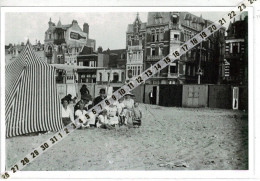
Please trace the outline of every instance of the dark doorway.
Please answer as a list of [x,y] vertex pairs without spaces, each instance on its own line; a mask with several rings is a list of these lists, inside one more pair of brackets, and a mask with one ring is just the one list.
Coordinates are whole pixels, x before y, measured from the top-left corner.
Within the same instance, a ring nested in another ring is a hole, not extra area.
[[153,93],[152,104],[156,104],[157,96],[157,86],[153,86]]

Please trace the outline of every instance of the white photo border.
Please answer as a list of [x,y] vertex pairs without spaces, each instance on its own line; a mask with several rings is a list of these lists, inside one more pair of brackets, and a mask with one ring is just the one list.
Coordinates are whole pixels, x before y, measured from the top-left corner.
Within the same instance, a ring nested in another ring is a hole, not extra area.
[[[20,171],[13,175],[12,178],[18,178],[22,179],[29,178],[55,178],[59,179],[64,178],[89,178],[96,179],[105,178],[109,179],[116,178],[120,179],[127,178],[141,178],[139,179],[159,178],[202,178],[254,178],[256,173],[255,166],[255,126],[254,107],[254,73],[255,69],[254,64],[256,60],[254,56],[255,50],[254,44],[253,11],[253,7],[248,7],[248,61],[248,65],[249,69],[248,73],[249,81],[248,87],[249,93],[249,125],[248,135],[249,143],[249,150],[248,154],[249,170],[236,170],[232,171],[226,170],[217,170],[203,171],[199,170],[179,171],[105,171],[33,171]],[[5,92],[4,94],[5,86],[5,36],[5,13],[14,12],[137,12],[160,11],[191,11],[195,12],[210,11],[221,11],[226,12],[235,7],[161,7],[1,7],[1,119],[1,173],[4,173],[5,169],[5,121],[4,117],[5,109]]]

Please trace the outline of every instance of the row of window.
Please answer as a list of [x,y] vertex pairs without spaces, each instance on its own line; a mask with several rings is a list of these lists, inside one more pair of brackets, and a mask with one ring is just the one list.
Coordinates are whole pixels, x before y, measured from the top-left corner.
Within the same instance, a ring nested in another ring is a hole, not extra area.
[[[153,56],[157,56],[156,53],[156,47],[151,47],[150,55]],[[163,55],[163,47],[157,47],[158,49],[158,53],[159,57],[161,55]]]
[[192,22],[192,20],[186,20],[184,21],[186,25],[187,26],[188,26],[195,29],[200,30],[204,27],[203,26],[195,22]]
[[[105,81],[109,81],[110,80],[113,82],[118,82],[119,80],[119,74],[116,72],[114,72],[112,76],[113,76],[112,79],[112,81],[111,79],[110,75],[111,76],[109,72],[107,74],[107,80]],[[99,72],[99,79],[100,77],[99,81],[103,81],[106,79],[103,79],[103,73]],[[124,72],[122,72],[121,75],[121,79],[123,82],[124,76]]]
[[142,66],[129,66],[128,65],[127,70],[132,70],[132,76],[134,77],[138,75],[142,72]]
[[80,61],[79,64],[79,66],[86,66],[93,67],[97,67],[97,62],[95,61]]
[[234,54],[239,53],[240,53],[240,49],[241,45],[240,42],[233,42],[231,43],[226,43],[226,52],[232,53],[236,53]]
[[130,61],[138,61],[143,60],[143,55],[141,51],[135,51],[127,55],[130,57],[128,57]]
[[50,39],[54,38],[55,39],[64,39],[65,35],[65,32],[61,32],[55,33],[49,32],[47,33],[46,31],[45,36],[45,38],[50,40]]

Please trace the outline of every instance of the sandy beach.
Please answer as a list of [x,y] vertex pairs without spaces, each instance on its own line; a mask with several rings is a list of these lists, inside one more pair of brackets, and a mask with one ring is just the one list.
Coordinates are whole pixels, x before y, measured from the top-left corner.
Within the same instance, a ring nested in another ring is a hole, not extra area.
[[[23,169],[26,171],[55,171],[106,170],[248,170],[248,116],[244,111],[204,108],[187,108],[165,107],[155,105],[139,104],[143,112],[142,126],[139,128],[133,128],[121,127],[115,130],[93,129],[75,130],[72,134],[40,156],[39,158]],[[44,135],[32,136],[20,136],[6,139],[6,163],[8,168],[14,164],[44,141],[50,138],[55,133],[49,133]]]

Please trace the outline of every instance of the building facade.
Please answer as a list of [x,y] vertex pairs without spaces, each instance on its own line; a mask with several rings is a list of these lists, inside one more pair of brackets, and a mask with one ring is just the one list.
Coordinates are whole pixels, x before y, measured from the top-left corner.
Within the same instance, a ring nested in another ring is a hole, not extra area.
[[[147,22],[142,32],[144,34],[143,59],[144,69],[148,68],[169,54],[172,54],[174,50],[180,47],[180,46],[213,22],[202,18],[202,16],[199,17],[187,12],[149,12]],[[147,81],[148,84],[173,84],[194,83],[198,83],[198,78],[200,75],[200,83],[215,83],[220,80],[221,74],[220,68],[224,57],[224,44],[225,28],[221,28],[221,29],[209,37],[203,42],[182,56],[178,60],[171,64],[166,68],[162,70]],[[129,27],[135,27],[135,23],[127,26]]]
[[78,75],[78,83],[96,83],[96,78],[98,62],[98,54],[95,52],[94,52],[92,47],[84,46],[81,51],[77,57],[77,65],[80,66],[86,66],[89,68],[77,69]]
[[[71,66],[71,67],[79,65],[90,66],[87,62],[91,62],[90,61],[91,56],[86,52],[86,48],[88,47],[92,49],[92,53],[95,50],[96,42],[95,40],[89,38],[89,25],[86,23],[83,24],[83,31],[76,20],[73,20],[71,24],[63,25],[60,20],[58,22],[56,26],[50,19],[48,23],[49,27],[45,33],[44,48],[45,55],[47,63],[52,64],[63,64],[67,66]],[[87,71],[89,73],[85,73],[80,69],[74,69],[72,68],[64,70],[64,69],[57,70],[57,78],[56,76],[57,83],[64,83],[91,82],[95,82],[96,71],[95,70],[91,72]],[[86,59],[87,53],[88,57]]]
[[248,43],[248,19],[247,15],[243,14],[244,16],[243,20],[241,15],[240,19],[229,24],[229,26],[227,30],[227,36],[225,37],[226,41],[225,56],[225,60],[223,64],[224,69],[223,74],[223,79],[224,83],[234,84],[247,85],[248,81],[248,49],[247,51]]
[[73,20],[71,24],[66,25],[62,25],[61,21],[59,20],[57,24],[57,27],[51,20],[48,22],[49,26],[48,30],[45,33],[45,41],[44,39],[45,49],[44,47],[46,58],[48,63],[53,64],[69,64],[73,65],[77,63],[77,56],[81,50],[83,46],[87,45],[88,39],[88,28],[85,27],[89,25],[85,23],[82,28],[87,32],[82,31],[82,30],[79,26],[77,21]]
[[144,53],[145,49],[146,29],[146,23],[142,23],[142,22],[139,17],[138,12],[136,18],[133,24],[129,24],[127,29],[126,36],[126,49],[127,55],[126,68],[127,76],[126,74],[126,79],[128,80],[133,77],[135,77],[140,74],[143,70],[144,66]]
[[119,83],[121,84],[125,82],[126,71],[126,60],[127,62],[126,53],[127,55],[126,49],[118,49],[112,50],[108,49],[108,50],[98,53],[99,57],[97,58],[99,58],[98,62],[100,62],[99,67],[103,66],[105,68],[97,70],[97,77],[98,83],[102,83],[100,84],[107,83]]

